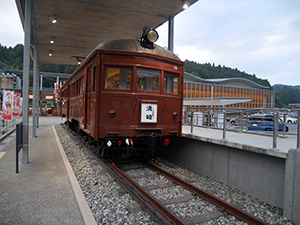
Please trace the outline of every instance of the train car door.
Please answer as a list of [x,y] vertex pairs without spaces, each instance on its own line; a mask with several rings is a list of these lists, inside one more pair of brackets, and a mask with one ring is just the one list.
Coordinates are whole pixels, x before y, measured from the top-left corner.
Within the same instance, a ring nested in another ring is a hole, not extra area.
[[69,119],[69,112],[70,104],[71,90],[70,91],[71,87],[69,83],[67,89],[67,97],[66,95],[67,101],[66,100],[67,113],[66,118]]
[[86,91],[86,109],[85,128],[91,131],[91,114],[94,110],[93,103],[92,95],[94,87],[93,89],[94,80],[93,82],[94,76],[94,69],[93,67],[89,67],[87,71],[86,82],[87,86]]

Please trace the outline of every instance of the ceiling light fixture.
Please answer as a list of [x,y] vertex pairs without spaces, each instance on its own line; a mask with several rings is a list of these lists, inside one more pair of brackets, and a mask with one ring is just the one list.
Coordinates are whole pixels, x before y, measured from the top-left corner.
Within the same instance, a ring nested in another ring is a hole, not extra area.
[[54,54],[53,53],[51,50],[49,53],[49,57],[50,57]]
[[50,42],[50,44],[54,44],[54,37],[51,37]]
[[183,9],[185,10],[189,8],[189,3],[185,1],[184,3],[183,1]]
[[58,19],[57,21],[57,15],[55,13],[52,19],[52,23],[54,24],[57,23]]

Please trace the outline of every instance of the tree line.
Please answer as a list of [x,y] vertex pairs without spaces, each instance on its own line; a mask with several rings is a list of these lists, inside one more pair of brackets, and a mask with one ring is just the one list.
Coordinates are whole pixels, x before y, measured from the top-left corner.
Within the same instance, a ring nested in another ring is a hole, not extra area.
[[[0,61],[1,61],[8,65],[7,69],[18,70],[22,70],[23,68],[23,45],[21,44],[16,45],[14,48],[10,47],[2,46],[0,43]],[[71,74],[75,71],[74,70],[78,68],[78,66],[76,65],[72,65],[52,64],[40,64],[40,71],[45,72],[53,72]],[[31,61],[31,70],[33,67],[33,65]]]
[[190,73],[196,76],[206,79],[232,78],[235,77],[244,78],[255,82],[259,84],[264,86],[271,87],[271,86],[268,80],[266,79],[257,78],[255,74],[251,75],[245,72],[240,72],[237,68],[233,69],[229,67],[219,65],[215,67],[215,64],[207,63],[201,64],[193,61],[185,60],[185,71]]
[[[0,43],[0,60],[8,66],[8,67],[4,69],[13,70],[23,70],[23,46],[22,44],[18,44],[14,47],[10,47],[2,46]],[[73,65],[51,64],[40,64],[39,68],[41,72],[50,72],[61,73],[72,74],[78,67],[77,65]],[[53,87],[53,84],[55,80],[56,79],[44,77],[43,82],[43,86],[46,87]],[[30,69],[33,70],[33,62],[31,61]],[[30,77],[30,85],[32,85],[32,77]],[[22,81],[22,76],[21,79]]]
[[274,85],[273,88],[275,91],[275,103],[276,107],[283,108],[287,108],[289,103],[300,103],[300,85],[295,86],[283,85]]
[[[275,103],[276,107],[287,107],[291,103],[300,103],[300,86],[296,86],[276,85],[272,87],[267,79],[263,79],[259,78],[254,74],[249,74],[243,71],[239,71],[237,68],[233,69],[229,67],[219,65],[217,66],[213,63],[207,63],[201,64],[193,61],[185,60],[185,71],[190,73],[201,78],[208,79],[230,78],[235,77],[244,78],[255,82],[261,85],[269,87],[275,89]],[[14,47],[7,47],[0,44],[0,61],[1,61],[9,66],[5,69],[18,70],[23,70],[23,45],[19,44]],[[40,64],[40,72],[48,72],[65,73],[70,74],[74,72],[78,67],[77,65],[70,65],[48,64]],[[53,80],[43,79],[43,83],[44,87],[53,87]],[[31,63],[31,70],[32,68],[32,61]]]

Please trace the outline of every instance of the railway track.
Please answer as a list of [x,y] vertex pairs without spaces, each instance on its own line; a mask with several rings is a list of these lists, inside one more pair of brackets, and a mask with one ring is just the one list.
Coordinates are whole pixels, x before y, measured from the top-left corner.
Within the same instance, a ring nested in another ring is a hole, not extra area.
[[246,212],[235,206],[220,199],[206,191],[199,188],[190,182],[175,176],[167,171],[157,166],[153,163],[146,163],[142,166],[153,172],[151,172],[143,176],[131,176],[125,171],[130,171],[129,173],[134,174],[133,169],[129,170],[126,168],[123,170],[118,167],[114,164],[102,158],[99,158],[93,151],[90,146],[85,143],[82,137],[79,136],[73,132],[81,141],[82,145],[87,147],[89,154],[102,166],[106,168],[111,175],[141,206],[146,212],[150,214],[154,221],[160,224],[194,224],[201,223],[201,221],[197,221],[197,219],[183,218],[179,216],[168,208],[162,201],[150,194],[149,187],[142,187],[136,180],[147,177],[162,176],[170,181],[167,185],[163,184],[152,185],[151,189],[155,189],[155,186],[161,188],[173,186],[180,186],[192,194],[186,199],[183,198],[177,201],[188,201],[194,198],[200,198],[216,206],[218,212],[215,216],[223,216],[227,213],[248,224],[267,224],[266,222]]

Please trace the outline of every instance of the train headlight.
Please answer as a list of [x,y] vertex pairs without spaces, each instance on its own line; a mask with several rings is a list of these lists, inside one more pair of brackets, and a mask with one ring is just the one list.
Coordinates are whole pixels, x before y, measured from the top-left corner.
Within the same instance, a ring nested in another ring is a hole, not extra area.
[[157,41],[158,37],[158,33],[154,30],[150,30],[147,35],[148,40],[153,43],[153,42]]
[[159,36],[157,31],[156,30],[151,28],[146,27],[143,29],[143,33],[140,39],[139,39],[141,46],[145,48],[154,49],[154,42],[157,41]]

